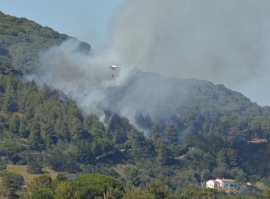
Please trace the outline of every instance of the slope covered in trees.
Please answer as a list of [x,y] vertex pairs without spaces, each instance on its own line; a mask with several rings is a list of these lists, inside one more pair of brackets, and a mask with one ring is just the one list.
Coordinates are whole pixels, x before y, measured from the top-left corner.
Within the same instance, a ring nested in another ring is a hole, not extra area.
[[[21,76],[26,73],[33,73],[39,51],[59,43],[68,37],[59,34],[48,28],[42,27],[31,21],[1,14],[0,33],[1,48],[0,77],[0,151],[1,158],[0,165],[2,182],[1,186],[9,187],[9,196],[15,197],[16,191],[22,187],[21,176],[13,176],[5,171],[6,164],[28,165],[28,173],[43,173],[42,167],[50,167],[57,172],[65,172],[69,178],[55,182],[46,176],[26,188],[25,197],[39,198],[43,194],[51,198],[56,197],[65,198],[76,196],[83,198],[85,194],[93,194],[97,197],[102,197],[102,191],[112,194],[111,198],[163,198],[189,198],[205,194],[210,197],[217,196],[217,192],[201,189],[201,182],[213,178],[233,178],[240,182],[250,182],[255,185],[251,192],[258,198],[268,194],[270,183],[269,157],[270,149],[269,141],[270,117],[270,107],[261,107],[252,102],[240,93],[228,89],[221,85],[215,85],[210,82],[195,79],[183,80],[175,78],[165,78],[153,73],[147,73],[139,71],[124,85],[109,90],[110,101],[116,105],[127,91],[131,90],[136,99],[146,103],[149,99],[151,104],[142,110],[139,106],[134,123],[130,122],[128,118],[121,116],[117,110],[104,110],[106,117],[102,123],[97,115],[85,115],[77,106],[75,101],[69,98],[59,90],[50,89],[45,83],[42,88],[37,88],[35,81],[22,81]],[[120,182],[113,185],[114,180],[99,176],[89,177],[89,173],[98,172],[112,176]],[[100,187],[96,187],[87,180],[88,178],[102,180]],[[150,86],[146,95],[140,96],[140,85]],[[247,142],[254,138],[265,138],[265,142],[257,143]],[[82,42],[80,50],[89,52],[90,46]],[[72,174],[88,174],[72,180]],[[148,85],[149,79],[158,84]],[[165,96],[158,89],[166,90]],[[243,191],[242,196],[251,194]],[[63,193],[71,195],[63,197]],[[221,192],[220,199],[224,196]]]
[[[7,15],[6,15],[0,11],[0,60],[3,62],[7,62],[12,63],[13,66],[18,69],[18,68],[24,73],[33,73],[39,65],[38,55],[41,50],[44,50],[54,45],[58,45],[62,42],[70,37],[64,34],[60,34],[52,29],[48,27],[44,27],[36,23],[25,18],[19,18]],[[90,45],[82,41],[80,48],[86,51],[90,51],[91,49]]]
[[[269,134],[269,122],[270,110],[269,106],[261,107],[251,101],[240,93],[231,90],[222,85],[215,85],[209,81],[192,79],[179,79],[171,77],[166,78],[154,73],[147,73],[138,71],[126,84],[122,85],[117,88],[108,90],[109,94],[109,100],[115,106],[130,103],[131,107],[136,107],[137,113],[137,123],[143,129],[150,130],[152,122],[159,122],[163,132],[169,123],[176,125],[180,138],[193,129],[205,136],[217,136],[229,142],[240,140],[246,141],[255,138],[268,138]],[[133,102],[130,98],[134,99]]]

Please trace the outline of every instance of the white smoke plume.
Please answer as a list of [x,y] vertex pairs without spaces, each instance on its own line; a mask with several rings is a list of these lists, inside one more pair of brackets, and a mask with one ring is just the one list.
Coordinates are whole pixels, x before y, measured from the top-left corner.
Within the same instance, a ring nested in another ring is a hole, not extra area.
[[[46,83],[52,88],[58,89],[71,96],[85,112],[90,113],[96,112],[98,106],[109,107],[117,106],[118,111],[132,121],[136,111],[144,111],[152,116],[157,114],[154,110],[159,102],[160,98],[166,96],[170,98],[172,91],[160,82],[150,79],[146,81],[136,83],[131,90],[127,89],[123,98],[116,102],[110,102],[108,95],[108,90],[125,84],[136,72],[135,67],[145,71],[156,72],[166,76],[173,76],[181,78],[194,78],[210,80],[216,83],[225,83],[228,87],[244,83],[257,76],[268,72],[269,59],[270,25],[270,1],[264,0],[255,1],[251,0],[189,0],[127,0],[124,4],[118,7],[114,12],[108,28],[109,34],[109,47],[104,51],[92,56],[87,56],[76,51],[79,44],[76,40],[65,41],[61,46],[56,46],[40,54],[41,69],[33,77],[39,85]],[[125,65],[122,69],[113,71],[108,67],[113,63],[120,63]],[[112,73],[116,74],[114,78],[110,77]],[[166,100],[162,103],[166,106]]]
[[[112,62],[109,54],[104,53],[103,55],[95,56],[89,56],[77,50],[80,43],[76,40],[72,39],[64,42],[59,46],[55,46],[44,52],[40,52],[40,60],[41,66],[36,74],[24,77],[27,79],[34,79],[40,88],[45,83],[51,88],[60,90],[77,101],[79,107],[83,109],[85,113],[96,113],[98,107],[108,108],[110,104],[107,100],[106,89],[113,87],[116,87],[124,83],[130,75],[133,75],[133,68],[131,67],[124,68],[119,71],[118,70],[112,71],[109,67]],[[112,78],[111,74],[116,76]]]

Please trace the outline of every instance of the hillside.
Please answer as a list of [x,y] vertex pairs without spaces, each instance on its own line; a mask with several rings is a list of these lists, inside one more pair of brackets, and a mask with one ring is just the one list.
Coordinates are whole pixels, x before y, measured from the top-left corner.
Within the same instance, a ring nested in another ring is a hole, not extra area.
[[[169,187],[162,189],[176,196],[188,197],[187,191],[195,188],[201,190],[200,182],[216,177],[232,178],[244,183],[249,182],[262,185],[253,192],[259,198],[265,187],[270,186],[269,152],[270,111],[269,107],[260,107],[238,92],[233,91],[222,85],[215,85],[209,81],[193,79],[181,79],[170,77],[164,77],[158,74],[138,71],[124,83],[112,88],[103,88],[106,92],[106,99],[110,102],[110,106],[105,106],[100,102],[100,108],[105,115],[102,121],[97,115],[86,113],[68,94],[50,87],[46,83],[39,88],[34,81],[22,81],[22,76],[28,73],[34,73],[38,63],[39,51],[60,43],[68,37],[26,19],[13,17],[1,13],[0,32],[0,51],[1,55],[0,68],[0,153],[0,170],[4,170],[7,164],[26,165],[30,173],[42,173],[42,168],[50,167],[53,171],[68,174],[105,173],[121,181],[128,191],[131,186],[140,187],[142,191],[149,192],[151,181],[158,180]],[[86,56],[91,51],[90,45],[82,42],[78,51]],[[247,142],[255,138],[266,138],[260,143]],[[133,193],[144,194],[136,189],[126,192],[127,196]],[[82,184],[86,182],[83,177],[77,180]],[[65,179],[67,184],[72,183],[74,179]],[[58,186],[61,182],[56,182],[55,187],[51,187],[50,191]],[[128,110],[126,115],[122,115],[123,110]],[[74,187],[79,188],[76,179]],[[68,187],[72,185],[60,185]]]
[[[121,110],[129,110],[129,115],[134,115],[139,120],[143,120],[143,117],[148,117],[150,122],[160,122],[164,131],[166,125],[171,122],[177,125],[180,132],[184,135],[189,130],[193,128],[200,132],[203,136],[213,135],[221,137],[225,139],[241,139],[248,140],[256,137],[261,137],[268,138],[269,134],[267,126],[268,120],[270,115],[270,111],[269,107],[261,107],[251,101],[239,92],[232,91],[221,84],[215,85],[209,81],[193,79],[179,79],[171,77],[164,77],[158,74],[152,73],[148,73],[137,71],[136,75],[132,76],[126,83],[115,88],[108,88],[108,101],[110,101],[112,106],[110,108],[115,112],[124,112]],[[138,126],[146,130],[150,130],[151,125],[147,124],[142,121],[137,121]],[[258,124],[256,131],[253,126],[256,122]]]
[[[25,74],[29,73],[33,73],[39,66],[39,52],[48,48],[54,45],[58,45],[62,42],[70,37],[64,34],[60,34],[52,29],[48,27],[44,27],[32,21],[25,18],[19,18],[8,15],[6,15],[0,11],[0,61],[5,62],[10,62],[16,68],[21,70]],[[82,41],[81,46],[83,50],[90,51],[91,49],[90,45]]]

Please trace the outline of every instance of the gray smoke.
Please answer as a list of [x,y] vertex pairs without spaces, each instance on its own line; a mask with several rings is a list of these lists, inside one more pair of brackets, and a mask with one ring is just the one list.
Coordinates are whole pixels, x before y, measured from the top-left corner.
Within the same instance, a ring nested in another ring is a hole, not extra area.
[[[156,117],[155,108],[159,103],[160,97],[170,98],[172,94],[166,86],[161,82],[149,79],[148,82],[138,82],[131,90],[127,89],[122,99],[112,104],[108,97],[108,90],[124,85],[136,72],[135,68],[147,71],[156,72],[166,76],[175,76],[181,78],[194,78],[210,80],[216,83],[223,83],[230,87],[246,82],[268,72],[270,32],[270,1],[262,0],[258,1],[248,0],[194,0],[190,1],[184,0],[127,0],[125,4],[118,7],[114,12],[109,24],[109,48],[92,56],[87,56],[75,50],[79,44],[76,40],[65,41],[61,46],[52,47],[48,51],[40,53],[41,68],[36,75],[29,77],[36,80],[39,85],[46,83],[52,88],[56,88],[71,96],[86,113],[98,113],[98,107],[111,107],[116,106],[120,113],[132,121],[138,110]],[[120,63],[125,65],[122,69],[113,71],[108,67],[113,63]],[[113,72],[115,77],[110,77]],[[166,100],[161,103],[166,104]]]
[[[107,95],[110,88],[114,88],[124,84],[135,72],[134,67],[126,67],[113,71],[108,67],[114,62],[113,53],[105,52],[95,55],[89,56],[78,50],[79,45],[79,41],[71,39],[64,42],[59,46],[55,46],[44,52],[40,52],[39,59],[41,66],[35,75],[29,75],[24,78],[27,80],[34,79],[39,87],[42,88],[45,82],[51,89],[58,89],[76,101],[79,107],[87,114],[94,113],[100,115],[101,119],[103,116],[101,109],[113,107],[111,103],[108,99]],[[110,76],[114,73],[114,77]]]
[[110,22],[110,43],[114,51],[118,53],[121,60],[125,63],[135,64],[140,68],[146,71],[155,71],[165,75],[183,78],[191,78],[206,79],[218,83],[223,83],[231,87],[245,82],[268,71],[269,60],[270,24],[270,1],[264,0],[225,0],[171,0],[167,1],[161,0],[128,0],[125,4],[121,6],[116,10]]

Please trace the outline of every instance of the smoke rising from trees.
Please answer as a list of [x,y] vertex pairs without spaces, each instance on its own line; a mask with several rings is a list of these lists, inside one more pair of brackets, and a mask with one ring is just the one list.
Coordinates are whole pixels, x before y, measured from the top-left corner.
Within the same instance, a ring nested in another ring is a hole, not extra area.
[[[61,46],[52,47],[48,51],[40,53],[41,69],[32,77],[41,85],[46,82],[51,88],[56,88],[71,96],[83,110],[89,113],[95,112],[99,106],[108,107],[116,106],[120,113],[132,120],[137,111],[144,111],[152,116],[156,114],[153,110],[158,103],[158,96],[170,95],[168,88],[158,81],[150,80],[143,85],[139,83],[135,84],[133,90],[129,90],[125,93],[125,97],[114,104],[108,99],[108,88],[116,88],[124,83],[136,73],[135,68],[145,71],[155,72],[165,76],[173,76],[181,78],[194,78],[210,80],[215,83],[222,83],[230,87],[241,84],[268,72],[270,32],[269,18],[270,2],[263,0],[259,1],[245,0],[226,0],[196,0],[192,1],[178,0],[165,1],[161,0],[127,0],[125,4],[118,7],[114,12],[109,24],[109,48],[98,54],[87,56],[75,50],[79,44],[76,40],[65,41]],[[120,63],[125,65],[122,69],[114,71],[108,68],[111,63]],[[116,74],[114,78],[110,78],[112,73]]]

